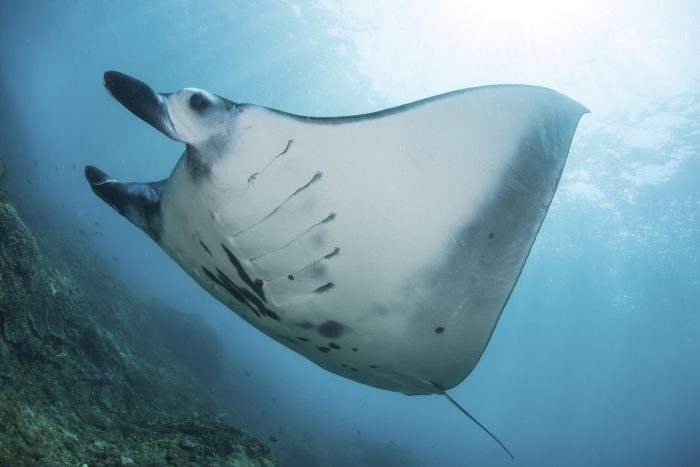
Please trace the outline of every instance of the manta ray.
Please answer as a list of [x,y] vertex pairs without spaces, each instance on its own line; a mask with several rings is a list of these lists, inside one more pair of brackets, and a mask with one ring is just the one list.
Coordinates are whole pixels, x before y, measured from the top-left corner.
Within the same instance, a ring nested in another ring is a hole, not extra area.
[[555,193],[578,122],[587,109],[570,98],[546,88],[523,85],[496,85],[457,90],[389,109],[362,115],[322,118],[297,115],[252,104],[237,103],[196,87],[160,94],[141,81],[115,71],[104,73],[104,87],[128,110],[169,137],[185,144],[185,150],[168,179],[149,183],[119,182],[93,166],[85,167],[86,179],[99,197],[149,236],[206,291],[262,332],[329,371],[364,384],[409,395],[442,394],[508,450],[445,392],[465,379],[479,361],[518,278]]

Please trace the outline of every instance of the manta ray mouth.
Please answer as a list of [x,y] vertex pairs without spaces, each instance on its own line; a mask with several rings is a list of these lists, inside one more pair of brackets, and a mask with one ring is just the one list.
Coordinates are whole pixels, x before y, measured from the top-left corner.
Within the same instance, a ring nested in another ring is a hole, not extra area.
[[104,85],[109,94],[136,116],[171,138],[181,141],[175,130],[170,118],[166,99],[143,82],[120,72],[107,70],[104,74]]

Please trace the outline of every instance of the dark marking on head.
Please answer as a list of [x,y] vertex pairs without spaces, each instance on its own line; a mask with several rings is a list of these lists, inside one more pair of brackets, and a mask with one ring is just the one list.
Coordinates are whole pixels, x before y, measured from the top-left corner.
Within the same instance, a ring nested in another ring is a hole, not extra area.
[[208,178],[211,174],[211,161],[201,152],[193,146],[188,144],[184,155],[187,173],[195,183]]
[[335,286],[333,282],[329,282],[319,287],[312,292],[318,294],[326,292]]
[[317,327],[317,332],[324,337],[331,339],[339,338],[342,334],[351,329],[346,326],[336,321],[332,320],[328,320]]
[[207,245],[202,242],[202,240],[199,240],[199,242],[203,249],[211,256],[212,256],[212,254],[210,250],[207,246]]
[[295,338],[299,340],[300,341],[305,342],[309,342],[311,341],[307,338],[303,337],[297,337]]
[[293,281],[294,280],[294,276],[290,274],[290,275],[287,276],[287,278],[291,281]]
[[199,92],[196,92],[191,95],[189,100],[189,104],[191,108],[199,113],[203,112],[203,111],[209,107],[210,103],[209,99],[204,94]]
[[341,346],[333,342],[332,342],[328,344],[328,348],[329,347],[333,349],[337,350],[341,349]]
[[440,326],[439,326],[435,328],[435,333],[440,334],[444,332],[444,327]]
[[303,329],[311,329],[315,327],[316,326],[312,323],[308,321],[303,321],[298,323],[297,322],[297,326]]
[[370,368],[377,369],[378,367],[379,366],[373,365],[369,365]]
[[490,232],[488,236],[489,239],[492,239],[494,237],[494,233],[492,232]]
[[330,350],[328,347],[321,346],[317,346],[317,349],[323,353],[327,353],[331,351]]

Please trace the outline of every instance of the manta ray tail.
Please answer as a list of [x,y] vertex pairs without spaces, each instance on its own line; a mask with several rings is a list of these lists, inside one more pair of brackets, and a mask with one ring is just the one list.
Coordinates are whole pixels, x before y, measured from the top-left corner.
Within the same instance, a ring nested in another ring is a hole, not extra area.
[[440,393],[459,410],[469,418],[493,439],[504,449],[511,459],[515,458],[505,445],[492,433],[483,425],[469,413],[456,401],[441,387],[434,383],[433,384],[442,392]]

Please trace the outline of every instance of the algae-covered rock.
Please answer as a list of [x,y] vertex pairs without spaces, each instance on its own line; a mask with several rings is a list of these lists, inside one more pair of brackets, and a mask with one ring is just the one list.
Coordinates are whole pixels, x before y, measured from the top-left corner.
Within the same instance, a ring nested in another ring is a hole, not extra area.
[[33,314],[45,308],[48,291],[39,251],[36,242],[29,231],[19,218],[13,208],[8,204],[0,203],[0,281],[0,318],[2,325],[2,333],[7,342],[17,344],[33,339],[30,327],[35,320]]
[[7,198],[7,189],[5,177],[5,167],[4,163],[2,159],[0,159],[0,202],[5,202]]
[[[103,260],[86,246],[64,243],[74,237],[53,230],[54,235],[38,241],[9,204],[0,201],[0,465],[208,465],[275,466],[267,446],[213,416],[220,410],[210,398],[209,386],[217,374],[216,370],[202,370],[202,363],[220,360],[220,346],[204,322],[158,304],[137,299],[110,273]],[[43,252],[51,250],[53,259],[61,252],[65,268],[58,270]],[[200,349],[199,353],[182,353],[181,348]],[[167,320],[169,326],[155,325],[154,319]]]

